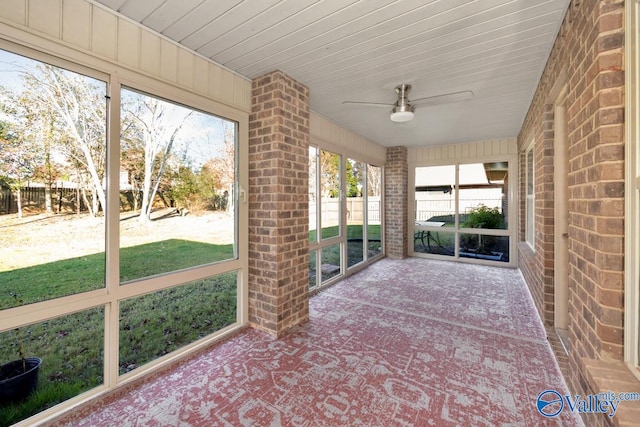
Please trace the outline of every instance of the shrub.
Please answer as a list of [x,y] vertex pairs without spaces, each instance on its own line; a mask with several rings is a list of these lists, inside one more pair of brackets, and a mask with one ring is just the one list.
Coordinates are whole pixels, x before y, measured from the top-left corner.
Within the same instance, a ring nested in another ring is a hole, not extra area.
[[470,213],[468,214],[463,226],[468,228],[502,229],[505,225],[504,218],[502,214],[498,208],[490,208],[483,204],[481,204],[477,207],[472,209]]

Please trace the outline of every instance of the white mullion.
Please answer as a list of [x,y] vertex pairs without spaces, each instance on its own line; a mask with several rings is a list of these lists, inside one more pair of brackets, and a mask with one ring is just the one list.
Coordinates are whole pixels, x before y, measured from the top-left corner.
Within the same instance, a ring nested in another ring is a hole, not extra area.
[[107,167],[106,171],[107,183],[107,206],[105,210],[105,235],[106,287],[109,302],[105,305],[104,342],[104,377],[105,385],[112,387],[117,383],[119,358],[119,309],[118,298],[120,282],[119,253],[119,234],[120,204],[119,200],[120,158],[120,113],[121,87],[118,77],[114,73],[111,77],[108,86],[107,122]]
[[339,157],[339,169],[338,173],[340,181],[339,202],[339,226],[340,248],[341,259],[340,260],[340,267],[341,275],[345,275],[347,270],[347,213],[346,180],[346,171],[347,157],[342,154],[336,153]]
[[455,229],[454,238],[454,258],[459,259],[460,257],[460,214],[459,210],[460,184],[459,186],[460,163],[456,163],[455,166],[454,187],[455,191],[454,206],[454,231]]
[[369,164],[363,161],[364,167],[364,172],[363,176],[364,178],[362,192],[361,194],[363,207],[363,220],[362,218],[363,226],[362,234],[363,240],[363,260],[364,262],[368,261],[368,207],[368,186]]

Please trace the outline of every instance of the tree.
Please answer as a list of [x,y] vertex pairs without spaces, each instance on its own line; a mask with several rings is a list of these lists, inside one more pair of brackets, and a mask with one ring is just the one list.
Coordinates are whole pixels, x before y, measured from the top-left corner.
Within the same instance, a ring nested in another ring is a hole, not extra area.
[[368,196],[380,196],[382,193],[382,187],[381,189],[382,181],[382,168],[377,166],[367,165],[367,174]]
[[[25,123],[25,119],[16,123],[0,122],[0,175],[10,188],[16,194],[17,202],[18,217],[23,217],[22,190],[29,179],[33,178],[38,164],[42,163],[42,154],[38,146],[24,129],[29,129],[28,123]],[[7,102],[8,97],[3,97],[2,109],[5,114],[16,111],[12,108],[11,102]]]
[[194,111],[189,111],[156,98],[131,92],[128,93],[124,114],[129,115],[133,125],[131,129],[132,135],[129,139],[133,146],[144,147],[144,169],[143,173],[141,210],[139,218],[142,222],[149,221],[153,206],[153,201],[157,193],[173,148],[182,128]]
[[[44,115],[44,122],[40,128],[43,140],[42,149],[46,158],[50,159],[51,150],[64,154],[66,158],[82,166],[82,175],[86,173],[88,179],[79,179],[79,181],[90,187],[93,202],[90,206],[92,215],[96,215],[100,207],[106,207],[106,197],[104,188],[106,160],[106,83],[47,64],[40,64],[33,68],[24,68],[20,71],[24,82],[24,89],[21,95],[22,106],[37,105],[42,106],[40,113]],[[53,176],[51,168],[45,167],[45,173],[50,183]]]
[[320,171],[321,175],[320,180],[321,197],[330,197],[332,198],[339,197],[340,193],[340,156],[337,154],[322,150],[321,149],[320,160]]
[[347,197],[359,197],[361,190],[358,189],[358,185],[363,182],[362,174],[363,163],[350,159],[346,163],[346,189]]
[[206,162],[202,167],[200,173],[201,191],[204,196],[209,198],[212,202],[211,207],[215,209],[228,210],[233,207],[229,201],[229,194],[233,192],[233,188],[235,181],[235,128],[231,122],[223,122],[224,130],[224,136],[223,147],[220,153]]

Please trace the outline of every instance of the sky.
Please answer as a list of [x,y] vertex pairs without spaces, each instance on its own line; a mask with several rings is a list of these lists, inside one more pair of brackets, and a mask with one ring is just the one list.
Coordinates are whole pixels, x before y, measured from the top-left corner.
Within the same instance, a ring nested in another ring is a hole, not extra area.
[[[183,127],[174,145],[174,153],[185,153],[194,168],[198,168],[208,160],[223,153],[224,143],[224,127],[233,127],[233,123],[210,114],[196,111],[189,119],[187,124]],[[35,68],[38,62],[34,60],[0,49],[0,85],[19,92],[22,87],[22,80],[19,69]],[[189,109],[176,104],[163,101],[168,111],[166,128],[173,128],[188,114]],[[138,92],[128,91],[123,87],[123,98],[137,96],[142,96]],[[7,116],[0,113],[0,118],[7,120]]]

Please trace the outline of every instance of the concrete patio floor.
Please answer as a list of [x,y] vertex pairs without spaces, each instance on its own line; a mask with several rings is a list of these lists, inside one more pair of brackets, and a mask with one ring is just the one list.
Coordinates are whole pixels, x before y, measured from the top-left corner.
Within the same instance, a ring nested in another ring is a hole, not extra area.
[[401,260],[384,259],[310,298],[310,321],[293,329],[286,337],[277,340],[260,331],[248,329],[156,375],[123,393],[114,393],[50,424],[70,426],[298,426],[409,426],[582,425],[580,418],[565,408],[556,417],[546,418],[538,412],[536,404],[539,394],[547,389],[568,395],[567,388],[525,284],[519,270],[412,258]]

